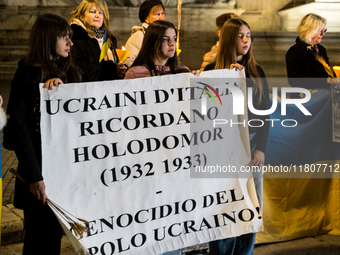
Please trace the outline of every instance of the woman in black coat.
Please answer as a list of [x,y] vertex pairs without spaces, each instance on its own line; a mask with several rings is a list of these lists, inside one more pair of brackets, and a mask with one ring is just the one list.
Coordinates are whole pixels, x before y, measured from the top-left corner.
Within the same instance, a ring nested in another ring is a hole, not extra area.
[[[289,84],[293,87],[300,87],[316,91],[321,88],[326,88],[331,85],[327,83],[327,79],[309,79],[307,80],[295,78],[325,78],[332,77],[332,71],[329,66],[329,59],[326,50],[320,43],[327,30],[325,27],[327,22],[326,19],[315,14],[310,13],[304,16],[300,22],[298,29],[299,35],[296,39],[296,44],[291,47],[286,54],[286,61],[287,73]],[[304,95],[295,94],[293,93],[291,97],[297,98]]]
[[60,254],[60,246],[62,234],[62,229],[56,217],[46,202],[45,184],[42,172],[42,159],[40,125],[40,98],[39,83],[44,83],[49,88],[65,82],[76,82],[81,81],[81,75],[72,63],[70,53],[72,32],[66,20],[56,15],[46,14],[38,18],[32,28],[29,39],[30,47],[28,55],[18,63],[18,68],[11,84],[11,89],[7,112],[10,117],[4,132],[4,146],[15,151],[18,161],[18,173],[25,179],[25,183],[17,178],[15,183],[14,206],[24,210],[24,223],[25,233],[23,255],[40,254]]
[[[123,63],[120,63],[115,50],[117,47],[117,41],[108,29],[109,15],[108,9],[106,3],[98,0],[83,0],[76,10],[71,13],[73,16],[70,21],[70,25],[74,32],[73,41],[74,45],[71,50],[73,62],[82,70],[83,81],[98,81],[119,79],[123,78],[127,68]],[[106,33],[111,46],[104,54],[104,58],[100,61],[102,47],[104,42],[104,38]]]

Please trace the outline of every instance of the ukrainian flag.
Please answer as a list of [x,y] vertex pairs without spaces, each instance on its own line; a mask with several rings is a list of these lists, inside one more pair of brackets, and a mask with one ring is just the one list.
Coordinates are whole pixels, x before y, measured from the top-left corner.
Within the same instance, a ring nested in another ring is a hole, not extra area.
[[99,61],[100,63],[107,55],[108,50],[111,46],[111,42],[109,38],[108,32],[106,29],[105,34],[102,47],[100,56]]
[[[318,161],[333,160],[340,160],[340,143],[333,142],[332,117],[332,98],[330,89],[323,89],[311,95],[311,100],[303,105],[312,115],[306,116],[294,105],[287,105],[287,115],[281,116],[281,105],[280,101],[276,110],[271,116],[271,119],[280,120],[275,122],[275,126],[270,128],[268,140],[266,148],[266,164],[275,165],[285,165],[283,166],[297,165],[312,164]],[[286,119],[294,119],[299,123],[294,127],[284,127],[279,123]]]
[[[265,165],[278,166],[289,166],[291,173],[283,178],[277,178],[281,173],[275,173],[269,177],[264,172],[263,189],[263,198],[264,218],[264,232],[258,233],[257,238],[257,243],[278,242],[323,234],[340,235],[340,169],[340,143],[333,142],[332,117],[332,98],[330,89],[323,89],[311,95],[311,100],[303,105],[313,116],[306,116],[294,105],[287,105],[287,116],[281,116],[281,102],[270,118],[275,121],[275,126],[270,128],[265,157]],[[284,127],[279,123],[285,119],[295,119],[299,124],[294,127]],[[294,176],[294,164],[298,173],[302,170],[304,175]],[[311,175],[318,178],[310,178]]]

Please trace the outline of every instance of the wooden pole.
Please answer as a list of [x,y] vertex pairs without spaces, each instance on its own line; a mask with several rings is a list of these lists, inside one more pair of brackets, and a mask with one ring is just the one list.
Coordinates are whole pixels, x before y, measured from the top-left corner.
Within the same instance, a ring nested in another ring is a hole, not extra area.
[[177,35],[176,48],[179,49],[179,35],[180,31],[181,19],[181,12],[182,0],[178,0],[177,11],[178,9],[178,26],[177,30],[178,28]]

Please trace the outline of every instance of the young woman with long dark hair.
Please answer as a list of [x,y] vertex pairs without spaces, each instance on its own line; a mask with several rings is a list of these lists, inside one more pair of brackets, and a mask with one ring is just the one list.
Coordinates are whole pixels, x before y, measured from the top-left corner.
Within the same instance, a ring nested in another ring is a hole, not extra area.
[[14,206],[24,210],[24,223],[25,233],[23,255],[38,254],[60,254],[60,245],[62,234],[62,229],[57,219],[52,211],[46,204],[45,184],[43,179],[41,166],[42,160],[40,125],[40,102],[39,83],[45,83],[45,87],[51,88],[62,83],[81,81],[81,75],[71,61],[70,50],[73,44],[71,40],[73,33],[66,20],[56,15],[50,14],[44,14],[38,18],[32,28],[29,39],[29,54],[18,63],[18,68],[11,84],[11,89],[7,112],[10,117],[4,134],[8,141],[10,146],[15,152],[18,159],[18,173],[25,179],[26,183],[17,178],[15,183]]
[[167,21],[157,20],[150,24],[145,34],[142,46],[140,51],[131,67],[127,72],[124,79],[129,79],[147,77],[185,72],[191,72],[187,67],[180,65],[177,59],[176,48],[177,31],[173,24]]
[[[161,20],[157,20],[150,24],[145,34],[141,49],[137,57],[130,68],[125,75],[125,79],[130,79],[148,77],[172,74],[186,72],[191,72],[188,68],[179,64],[177,60],[176,48],[177,30],[171,22]],[[182,251],[178,250],[167,252],[162,255],[180,255]]]
[[138,54],[141,48],[145,32],[150,24],[157,20],[165,20],[165,8],[161,0],[146,0],[140,5],[139,12],[139,18],[142,23],[142,26],[133,26],[131,30],[131,35],[127,41],[126,40],[125,46],[126,50],[130,52],[125,61],[124,62],[127,66],[131,66]]

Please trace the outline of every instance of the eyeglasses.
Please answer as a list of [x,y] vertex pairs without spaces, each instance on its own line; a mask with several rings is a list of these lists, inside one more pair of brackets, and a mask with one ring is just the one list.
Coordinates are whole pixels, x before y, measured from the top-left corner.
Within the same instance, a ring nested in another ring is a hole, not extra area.
[[320,31],[320,35],[323,35],[321,36],[325,35],[326,31],[327,33],[327,29],[322,30]]

